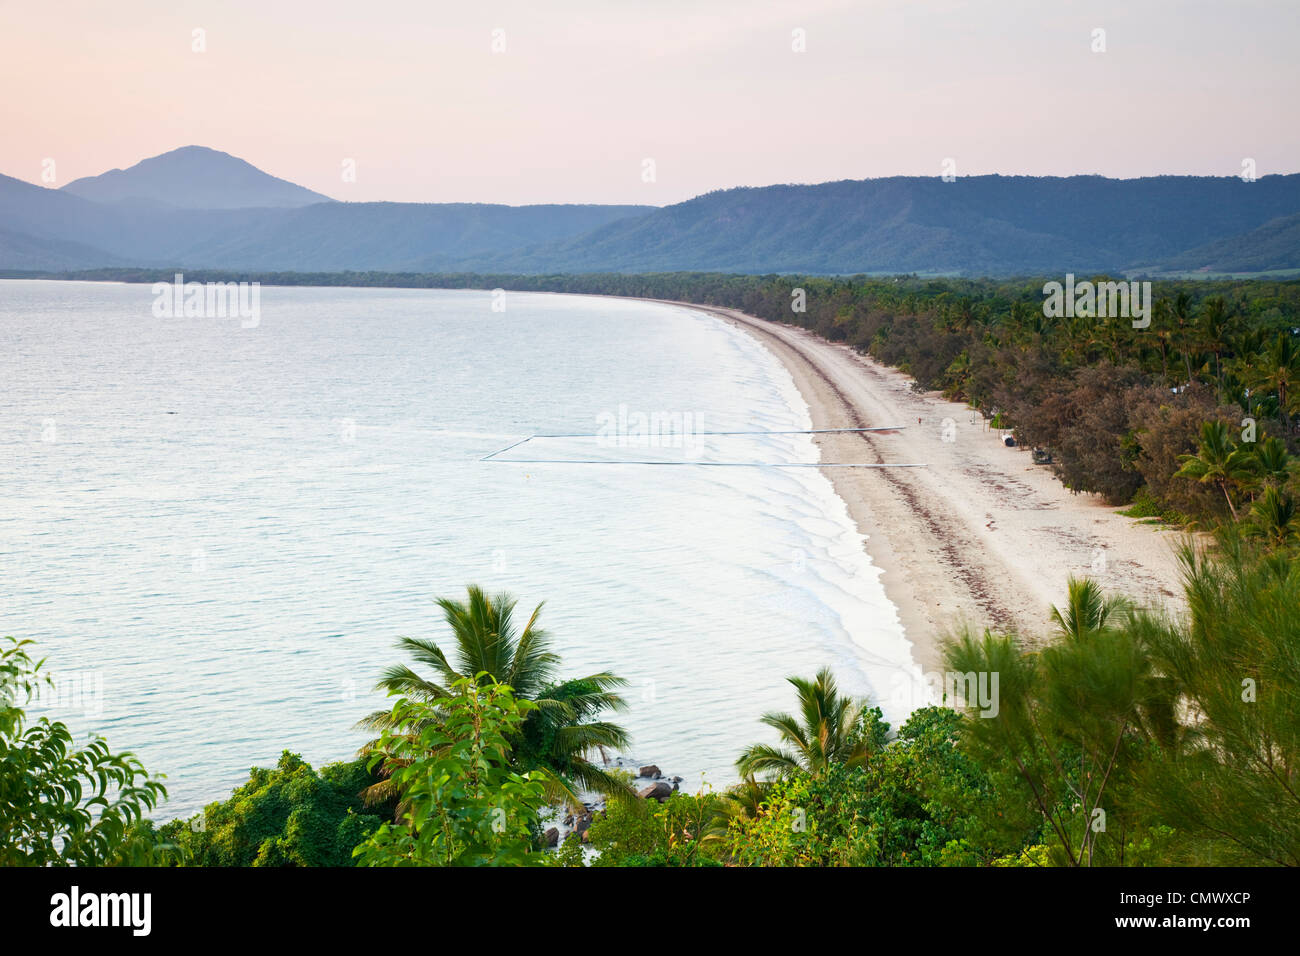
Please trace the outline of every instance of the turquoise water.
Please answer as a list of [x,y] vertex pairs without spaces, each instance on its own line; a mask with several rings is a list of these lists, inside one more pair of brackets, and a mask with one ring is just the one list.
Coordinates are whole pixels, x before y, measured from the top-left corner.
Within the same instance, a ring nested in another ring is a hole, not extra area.
[[171,798],[163,813],[185,815],[228,791],[288,748],[316,764],[348,757],[364,739],[350,725],[384,700],[370,690],[400,635],[445,637],[433,597],[462,595],[466,583],[511,590],[528,608],[539,601],[569,676],[607,668],[629,678],[630,762],[653,761],[693,786],[733,781],[732,762],[743,745],[770,737],[756,718],[792,703],[785,677],[830,664],[847,691],[876,695],[895,724],[903,715],[889,699],[899,679],[920,681],[898,622],[842,504],[817,469],[482,462],[481,457],[534,433],[574,433],[599,437],[532,440],[501,457],[815,463],[817,453],[808,435],[706,436],[705,431],[808,429],[808,413],[784,368],[748,335],[693,310],[636,301],[513,293],[495,302],[488,292],[264,287],[256,325],[225,318],[157,318],[149,285],[0,281],[0,632],[36,640],[62,690],[36,709],[137,752],[152,771],[167,773]]

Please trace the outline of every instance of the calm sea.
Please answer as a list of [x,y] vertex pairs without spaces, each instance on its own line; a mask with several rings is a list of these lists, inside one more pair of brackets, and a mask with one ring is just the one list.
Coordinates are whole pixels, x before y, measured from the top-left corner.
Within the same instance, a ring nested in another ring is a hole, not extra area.
[[[733,759],[747,743],[772,739],[757,717],[794,703],[786,677],[831,665],[846,691],[877,697],[896,726],[907,708],[896,703],[898,680],[920,681],[906,639],[842,503],[818,469],[757,467],[818,460],[809,435],[709,435],[705,432],[807,429],[809,414],[783,367],[747,334],[686,308],[611,299],[487,292],[263,287],[257,325],[226,318],[158,318],[149,285],[0,281],[0,633],[35,639],[59,690],[35,710],[104,736],[166,776],[172,798],[159,816],[186,815],[244,781],[251,766],[272,764],[286,748],[317,764],[349,757],[364,738],[351,724],[385,701],[371,689],[400,635],[446,638],[433,598],[462,596],[467,584],[512,591],[524,612],[539,602],[568,676],[609,668],[630,680],[622,719],[635,738],[624,762],[652,761],[696,787],[734,781]],[[534,439],[489,462],[483,456],[538,432],[596,437]],[[741,462],[745,467],[651,466],[630,461]]]

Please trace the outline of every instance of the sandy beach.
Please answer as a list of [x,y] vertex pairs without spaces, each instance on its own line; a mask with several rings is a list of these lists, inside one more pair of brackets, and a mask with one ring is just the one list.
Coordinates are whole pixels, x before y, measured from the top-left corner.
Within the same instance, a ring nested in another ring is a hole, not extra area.
[[1071,493],[1053,476],[1049,466],[1033,464],[1029,450],[1004,446],[1001,433],[987,428],[980,414],[933,393],[913,392],[911,377],[801,329],[760,319],[729,309],[675,303],[715,315],[752,334],[785,364],[810,409],[814,429],[901,425],[903,431],[816,436],[824,462],[920,462],[923,468],[829,468],[825,470],[864,536],[869,557],[883,570],[882,584],[898,611],[918,664],[927,672],[941,670],[943,640],[964,624],[1015,631],[1030,645],[1050,636],[1050,607],[1064,602],[1069,576],[1088,576],[1144,605],[1175,609],[1182,603],[1176,548],[1182,535],[1124,517],[1092,495]]

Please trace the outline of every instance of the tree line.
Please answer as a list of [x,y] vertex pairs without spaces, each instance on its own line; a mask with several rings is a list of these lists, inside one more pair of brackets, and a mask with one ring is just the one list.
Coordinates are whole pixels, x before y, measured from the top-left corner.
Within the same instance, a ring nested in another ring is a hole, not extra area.
[[[967,402],[988,419],[1013,430],[1020,444],[1041,450],[1062,482],[1073,491],[1099,494],[1112,504],[1133,504],[1133,515],[1204,527],[1247,511],[1274,488],[1267,512],[1285,515],[1300,491],[1293,479],[1279,482],[1270,467],[1281,453],[1296,455],[1300,409],[1300,281],[1226,280],[1157,280],[1148,326],[1136,329],[1127,318],[1080,314],[1049,318],[1043,285],[1060,277],[1010,280],[863,276],[843,277],[702,273],[529,275],[458,273],[245,273],[204,270],[185,273],[189,281],[258,281],[266,284],[534,291],[645,297],[734,308],[768,319],[799,325],[912,375],[917,388],[939,390],[949,399]],[[171,281],[172,272],[154,269],[118,269],[51,274],[56,277],[144,282]],[[1208,465],[1214,476],[1200,485],[1177,480],[1188,455],[1224,459]],[[1210,421],[1224,425],[1213,437],[1203,430]],[[1240,451],[1227,473],[1222,467],[1233,450]]]

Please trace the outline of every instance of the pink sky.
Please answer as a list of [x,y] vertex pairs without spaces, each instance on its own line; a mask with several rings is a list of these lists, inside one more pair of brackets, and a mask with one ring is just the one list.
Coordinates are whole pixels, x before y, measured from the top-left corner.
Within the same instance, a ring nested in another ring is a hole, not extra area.
[[[757,0],[621,0],[444,3],[428,0],[221,2],[58,0],[37,4],[0,1],[0,173],[39,183],[43,159],[54,159],[58,185],[189,144],[205,145],[237,155],[268,172],[344,200],[672,203],[716,188],[908,174],[939,175],[945,157],[955,160],[957,174],[1237,175],[1248,156],[1261,174],[1299,171],[1300,2],[1224,2],[1016,0],[762,3]],[[206,53],[191,50],[194,29],[206,30]],[[1106,52],[1091,52],[1095,28],[1105,29]],[[343,160],[356,160],[356,183],[342,180]],[[806,53],[791,50],[795,29],[806,31]],[[655,160],[656,182],[643,182],[642,162]],[[504,30],[505,52],[491,51],[496,29]]]

